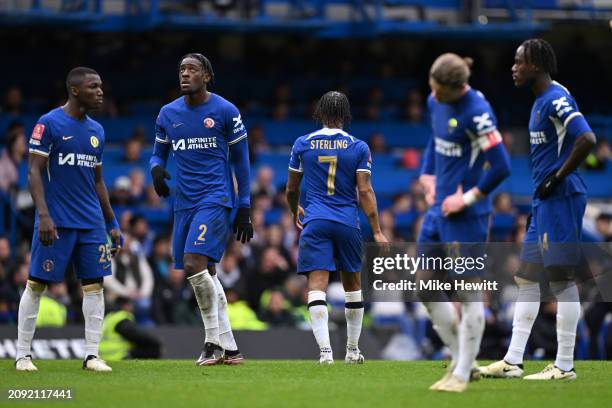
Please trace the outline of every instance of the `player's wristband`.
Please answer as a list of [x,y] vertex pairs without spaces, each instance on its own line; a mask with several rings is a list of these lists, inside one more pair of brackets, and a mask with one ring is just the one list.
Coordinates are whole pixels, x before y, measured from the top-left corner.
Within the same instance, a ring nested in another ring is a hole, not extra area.
[[111,231],[113,229],[119,229],[120,227],[116,218],[111,219],[113,220],[107,221],[106,222],[106,229],[107,231]]
[[466,206],[467,207],[468,207],[474,204],[478,201],[478,199],[473,189],[470,189],[470,190],[464,193],[462,197]]

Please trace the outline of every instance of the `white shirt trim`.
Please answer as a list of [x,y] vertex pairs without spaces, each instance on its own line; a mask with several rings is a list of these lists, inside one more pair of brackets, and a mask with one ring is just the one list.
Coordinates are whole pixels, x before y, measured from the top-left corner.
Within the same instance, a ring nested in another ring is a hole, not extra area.
[[229,144],[230,146],[246,138],[247,138],[247,133],[244,134],[236,139],[233,140],[228,142],[228,146]]
[[574,117],[578,116],[582,116],[583,115],[579,112],[574,112],[568,116],[565,120],[563,124],[564,127],[567,127],[567,125]]
[[319,136],[321,135],[326,136],[330,136],[338,134],[340,134],[346,137],[349,137],[354,142],[354,138],[346,132],[341,129],[329,128],[323,128],[311,134],[305,139],[308,140],[315,136]]
[[371,174],[371,171],[367,169],[357,169],[356,172],[362,172]]
[[289,166],[289,170],[294,172],[303,173],[303,170],[299,169],[291,168],[293,167]]
[[48,154],[50,153],[39,150],[31,148],[30,147],[29,152],[32,153],[37,154],[42,156],[47,157],[50,155]]

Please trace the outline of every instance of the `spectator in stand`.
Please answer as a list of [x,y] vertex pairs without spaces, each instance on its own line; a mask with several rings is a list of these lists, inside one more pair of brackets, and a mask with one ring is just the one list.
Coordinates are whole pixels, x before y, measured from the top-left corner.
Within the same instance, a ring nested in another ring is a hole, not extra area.
[[141,157],[142,155],[143,141],[141,137],[137,136],[136,137],[132,136],[131,138],[127,140],[124,146],[124,153],[123,162],[131,164],[142,164]]
[[22,92],[20,88],[16,86],[10,86],[7,90],[4,96],[4,99],[2,107],[2,111],[3,113],[11,116],[16,117],[22,114],[22,107],[23,97]]
[[169,210],[169,207],[166,201],[162,200],[156,193],[153,185],[148,185],[145,190],[145,198],[144,207],[151,209],[160,209]]
[[515,215],[516,209],[512,205],[512,198],[507,192],[503,192],[496,195],[493,199],[493,213],[498,214],[502,214]]
[[608,163],[612,158],[612,154],[609,142],[605,139],[599,139],[596,146],[595,151],[590,154],[585,161],[585,168],[589,170],[596,171],[601,171],[607,169]]
[[197,307],[192,288],[185,278],[184,271],[170,268],[168,277],[156,281],[155,289],[153,299],[153,319],[158,324],[198,325],[202,320],[197,312],[196,314]]
[[148,260],[149,263],[153,272],[154,278],[156,282],[168,280],[172,261],[170,245],[170,240],[165,236],[156,236],[153,241],[152,246],[152,253]]
[[407,92],[406,98],[406,102],[404,103],[402,115],[403,119],[404,119],[411,123],[423,123],[424,119],[424,104],[423,97],[420,91],[416,89],[413,89]]
[[225,289],[234,291],[239,297],[244,299],[247,295],[248,290],[247,288],[246,279],[239,266],[236,256],[230,252],[226,252],[221,261],[216,267],[217,275],[222,285]]
[[23,124],[14,121],[9,127],[7,134],[6,145],[0,155],[0,190],[5,193],[12,193],[16,187],[19,177],[19,166],[23,160],[27,151],[26,139]]
[[263,128],[259,123],[249,128],[249,132],[248,139],[249,145],[250,163],[256,163],[258,153],[265,152],[269,151],[269,147]]
[[30,262],[30,255],[28,254],[22,262],[16,262],[19,266],[5,279],[4,283],[0,288],[0,299],[3,299],[8,306],[9,313],[16,319],[21,295],[25,289],[28,277]]
[[135,204],[135,203],[131,194],[131,190],[132,184],[130,178],[127,176],[119,176],[115,181],[112,191],[110,191],[110,201],[113,206],[131,206]]
[[150,323],[150,311],[152,303],[152,296],[154,285],[154,280],[153,273],[145,257],[138,253],[133,252],[131,243],[132,239],[129,234],[125,234],[124,249],[113,259],[112,266],[112,276],[108,276],[104,281],[105,293],[109,302],[112,303],[119,297],[125,297],[131,299],[134,303],[136,317],[139,323],[146,324]]
[[8,238],[4,236],[0,236],[0,286],[9,278],[9,274],[11,274],[17,266],[12,257],[11,247]]
[[607,213],[602,213],[597,216],[595,222],[595,226],[597,231],[600,236],[602,241],[608,242],[612,240],[612,215]]
[[272,247],[265,247],[258,257],[255,269],[250,271],[247,280],[249,290],[248,297],[248,302],[254,309],[258,308],[261,295],[266,289],[270,289],[282,285],[290,272],[290,265],[286,258],[280,252],[278,248]]
[[130,220],[130,227],[129,232],[132,239],[130,241],[130,248],[133,253],[146,258],[151,255],[153,244],[153,234],[150,230],[147,220],[141,215],[134,215]]
[[139,168],[135,168],[129,173],[130,185],[130,194],[132,202],[136,205],[139,205],[145,202],[146,197],[145,186],[145,175],[143,171]]
[[383,134],[379,132],[376,132],[371,135],[368,140],[368,144],[370,148],[371,153],[382,154],[387,153],[388,149],[386,144],[386,140]]
[[251,194],[254,196],[264,195],[268,197],[273,198],[276,193],[277,189],[274,185],[274,172],[272,168],[268,166],[263,166],[258,169],[255,181],[251,187]]
[[259,315],[260,320],[267,323],[271,327],[293,327],[295,323],[294,317],[289,309],[289,303],[282,292],[278,290],[273,290],[269,292],[268,300],[262,311]]

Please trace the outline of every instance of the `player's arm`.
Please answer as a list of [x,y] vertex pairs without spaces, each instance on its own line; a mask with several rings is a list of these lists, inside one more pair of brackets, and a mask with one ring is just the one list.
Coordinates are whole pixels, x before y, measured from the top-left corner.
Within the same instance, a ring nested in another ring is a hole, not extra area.
[[435,185],[436,181],[435,172],[435,156],[434,139],[432,135],[423,154],[423,161],[419,181],[425,188],[425,195],[427,204],[431,206],[435,201]]
[[123,244],[123,238],[121,234],[120,227],[115,216],[114,212],[110,203],[108,192],[103,178],[102,169],[102,164],[100,164],[95,167],[95,188],[104,217],[107,231],[111,238],[113,244],[111,250],[111,255],[114,256],[121,248]]
[[569,94],[563,94],[561,93],[554,96],[550,103],[547,106],[548,116],[553,122],[556,127],[562,126],[566,132],[566,142],[574,141],[572,149],[568,158],[559,168],[552,171],[541,183],[538,187],[535,195],[542,200],[548,198],[567,175],[576,170],[581,163],[585,160],[593,146],[596,144],[596,137],[584,117],[579,110],[577,104]]
[[509,156],[502,142],[502,137],[494,126],[489,129],[476,135],[476,139],[481,150],[490,166],[490,167],[481,177],[477,185],[466,192],[462,192],[461,185],[456,193],[447,197],[442,204],[442,212],[446,216],[458,213],[482,199],[494,190],[510,173],[510,161]]
[[304,209],[299,205],[300,191],[300,186],[303,174],[303,172],[295,170],[290,167],[288,174],[288,179],[286,187],[286,198],[289,205],[289,208],[293,216],[294,224],[300,229],[304,228],[303,227],[301,219],[304,215]]
[[238,189],[238,208],[234,224],[234,231],[237,240],[243,243],[248,242],[253,238],[253,229],[250,214],[250,168],[248,142],[246,136],[230,144],[230,158],[234,166],[234,170]]
[[28,179],[29,189],[31,194],[39,216],[39,221],[38,230],[40,242],[45,246],[52,245],[54,240],[59,239],[57,229],[50,215],[46,202],[44,188],[42,178],[42,174],[47,171],[47,167],[48,157],[41,153],[37,153],[31,150],[28,165]]
[[359,196],[359,203],[367,218],[372,231],[375,242],[384,243],[388,242],[381,230],[378,213],[377,202],[376,197],[371,182],[371,172],[359,171],[356,176],[357,184],[357,188]]
[[156,194],[161,197],[168,197],[170,193],[170,190],[165,180],[172,178],[165,168],[170,151],[171,145],[170,140],[161,121],[161,112],[157,119],[155,129],[155,140],[152,157],[149,162],[150,166],[150,170]]

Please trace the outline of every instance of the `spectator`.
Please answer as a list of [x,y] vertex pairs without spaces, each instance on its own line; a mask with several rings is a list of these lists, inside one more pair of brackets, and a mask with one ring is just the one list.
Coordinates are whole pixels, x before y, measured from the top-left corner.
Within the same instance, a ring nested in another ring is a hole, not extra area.
[[264,195],[268,197],[273,198],[276,193],[276,188],[274,185],[274,172],[272,168],[268,166],[261,166],[257,172],[256,179],[251,188],[251,193],[253,196]]
[[5,147],[0,155],[0,190],[5,193],[9,193],[16,188],[19,177],[18,170],[20,165],[23,160],[27,150],[26,140],[23,125],[18,123],[14,123],[9,126],[7,139]]
[[143,171],[139,168],[135,168],[129,173],[130,185],[130,193],[131,201],[135,204],[140,204],[145,202],[145,176]]
[[256,124],[249,129],[248,141],[249,145],[250,163],[256,163],[258,153],[265,152],[269,151],[269,146],[263,128],[260,124]]
[[133,164],[141,164],[141,159],[143,144],[143,140],[139,137],[130,137],[125,144],[124,149],[125,153],[123,158],[123,162]]
[[118,297],[123,297],[131,299],[134,303],[137,318],[139,322],[146,323],[150,323],[150,310],[152,302],[151,298],[154,286],[154,280],[153,273],[145,257],[136,253],[131,250],[131,238],[129,234],[125,234],[125,243],[124,250],[119,253],[113,260],[112,265],[112,275],[105,278],[104,284],[106,291],[107,298],[112,304]]
[[584,165],[586,169],[596,171],[600,171],[605,170],[612,156],[610,145],[608,141],[604,139],[599,139],[595,148],[595,152],[590,153],[586,160]]
[[404,119],[412,123],[422,123],[424,119],[424,107],[423,97],[420,91],[416,89],[411,89],[406,95],[406,101],[404,105],[402,115]]
[[597,216],[595,223],[596,229],[601,238],[602,241],[612,241],[612,215],[607,213],[602,213]]
[[368,140],[368,144],[370,148],[371,153],[382,154],[386,153],[388,150],[385,138],[383,134],[378,132],[372,134]]
[[266,324],[258,319],[256,313],[249,306],[246,301],[242,300],[233,290],[228,290],[226,293],[228,303],[227,308],[228,318],[230,319],[233,330],[264,330],[268,327]]
[[241,271],[236,256],[232,253],[227,252],[216,267],[217,276],[225,289],[230,289],[236,293],[239,297],[244,299],[247,295],[248,290],[245,277]]
[[166,324],[195,325],[201,323],[201,319],[200,314],[196,313],[197,307],[193,294],[193,290],[185,278],[184,271],[171,268],[168,275],[167,279],[161,279],[156,282],[153,300],[153,318],[157,324]]
[[12,259],[12,255],[10,243],[7,237],[3,236],[0,236],[0,287],[4,281],[9,278],[9,274],[13,272],[17,265]]
[[152,245],[152,253],[148,261],[151,267],[156,282],[168,280],[172,261],[170,245],[170,240],[164,236],[158,236],[154,238]]
[[516,211],[512,204],[512,200],[511,196],[506,192],[498,194],[493,198],[493,212],[497,214],[503,214],[514,215]]
[[36,327],[63,327],[66,323],[68,315],[68,311],[67,307],[70,303],[70,299],[65,282],[49,284],[46,291],[40,300],[39,310],[36,323]]
[[288,304],[282,292],[278,290],[273,290],[269,292],[269,299],[263,310],[260,314],[260,320],[267,323],[272,327],[293,327],[295,322],[292,314],[289,309]]
[[130,178],[126,176],[118,176],[114,183],[114,187],[110,193],[110,201],[113,206],[129,206],[135,204],[131,192],[132,184]]
[[130,220],[130,227],[129,232],[132,239],[130,241],[130,250],[134,253],[145,258],[149,256],[152,251],[153,241],[152,232],[150,231],[148,221],[141,215],[134,215]]
[[20,88],[16,86],[12,86],[7,89],[4,98],[4,102],[2,107],[2,111],[7,114],[11,116],[19,116],[22,112],[22,107],[23,97],[22,92]]

